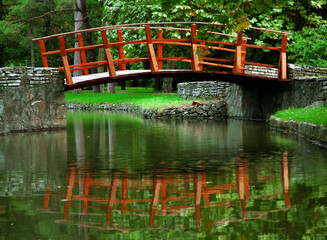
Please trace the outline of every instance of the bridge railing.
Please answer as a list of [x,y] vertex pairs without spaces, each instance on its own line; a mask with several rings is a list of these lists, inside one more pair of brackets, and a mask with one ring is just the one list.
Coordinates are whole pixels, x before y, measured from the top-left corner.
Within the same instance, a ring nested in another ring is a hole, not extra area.
[[[177,61],[190,63],[192,71],[206,71],[203,66],[207,66],[230,69],[233,74],[239,75],[244,74],[245,64],[278,68],[278,80],[287,80],[286,55],[287,37],[288,33],[259,28],[249,27],[251,29],[262,31],[269,31],[283,35],[280,47],[261,46],[247,43],[251,39],[243,36],[243,30],[239,31],[237,36],[216,32],[208,31],[207,34],[212,35],[219,35],[236,38],[236,42],[217,41],[213,40],[207,45],[205,40],[197,38],[197,26],[202,25],[211,25],[215,27],[219,27],[223,24],[196,23],[188,22],[167,23],[143,23],[101,27],[73,32],[65,33],[34,39],[32,40],[39,42],[42,59],[44,67],[49,67],[48,60],[48,55],[61,55],[63,65],[57,69],[64,70],[66,79],[66,84],[70,85],[74,84],[72,74],[73,71],[81,71],[83,75],[89,75],[89,69],[101,67],[107,67],[109,72],[108,77],[113,78],[118,77],[115,66],[119,65],[117,70],[123,71],[127,69],[126,64],[138,62],[150,61],[151,72],[157,72],[163,69],[163,61]],[[279,64],[275,65],[246,61],[246,52],[247,48],[251,48],[280,51]],[[125,56],[124,46],[132,44],[146,44],[149,52],[147,57],[127,58]],[[170,45],[190,47],[190,56],[182,56],[174,57],[164,56],[163,45]],[[137,39],[132,41],[124,41],[122,31],[126,29],[144,29],[146,38],[141,40]],[[101,35],[102,43],[93,45],[85,46],[83,39],[83,35],[89,32],[96,32]],[[163,30],[190,31],[191,33],[189,38],[179,38],[169,39],[163,38]],[[103,48],[106,60],[89,62],[87,61],[86,52],[89,50],[94,50]],[[207,50],[228,52],[234,54],[234,59],[207,57],[203,53]],[[60,50],[46,51],[45,43],[44,41],[51,38],[58,38]],[[65,37],[74,35],[77,37],[78,47],[66,48]],[[70,65],[68,58],[69,53],[79,52],[81,60],[80,64]],[[108,31],[117,30],[117,42],[109,42],[107,37]],[[118,46],[118,58],[113,59],[110,48]],[[185,25],[189,25],[191,28],[173,27],[165,27],[172,24]],[[151,30],[157,31],[157,38],[153,38]]]

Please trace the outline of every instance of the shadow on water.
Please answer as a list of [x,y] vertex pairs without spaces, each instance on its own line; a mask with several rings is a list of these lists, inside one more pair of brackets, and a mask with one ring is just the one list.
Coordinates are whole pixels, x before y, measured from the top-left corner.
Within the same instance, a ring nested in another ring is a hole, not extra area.
[[270,132],[266,123],[231,120],[195,120],[183,121],[173,120],[159,121],[147,120],[126,114],[74,112],[67,115],[68,124],[67,131],[43,133],[17,134],[0,138],[0,236],[6,239],[73,239],[159,239],[217,239],[217,235],[230,240],[239,237],[247,239],[267,238],[272,239],[324,236],[327,200],[326,151],[291,136]]

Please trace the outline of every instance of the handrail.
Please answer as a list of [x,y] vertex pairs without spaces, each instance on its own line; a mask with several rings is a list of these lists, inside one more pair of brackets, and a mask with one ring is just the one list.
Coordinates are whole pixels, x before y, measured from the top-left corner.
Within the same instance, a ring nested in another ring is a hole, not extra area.
[[[206,41],[196,38],[198,32],[197,25],[203,25],[224,26],[221,24],[200,22],[162,22],[160,23],[140,23],[101,27],[71,32],[63,33],[34,39],[31,41],[39,41],[40,49],[44,67],[48,67],[47,56],[60,53],[63,61],[63,66],[57,69],[65,71],[66,79],[67,84],[74,84],[71,71],[82,71],[84,75],[88,75],[88,69],[106,66],[108,69],[110,77],[119,77],[116,73],[115,65],[119,65],[119,70],[122,71],[126,70],[126,64],[130,63],[148,61],[150,62],[151,72],[157,72],[162,69],[162,61],[178,61],[190,63],[192,71],[203,71],[203,66],[207,65],[210,66],[232,69],[232,73],[238,75],[244,74],[245,64],[277,68],[279,69],[278,80],[287,80],[286,70],[286,51],[287,37],[290,33],[260,28],[248,27],[250,29],[266,31],[283,34],[281,47],[260,46],[252,44],[248,44],[247,41],[252,39],[243,36],[243,30],[239,31],[237,36],[210,31],[206,33],[213,34],[217,34],[229,37],[237,37],[236,42],[218,41],[214,40],[210,42],[210,45],[206,45]],[[268,64],[251,62],[245,60],[247,48],[253,48],[280,51],[280,57],[278,66]],[[124,50],[124,46],[130,44],[145,44],[148,48],[148,57],[136,58],[125,58]],[[191,56],[168,57],[163,55],[163,45],[172,45],[190,47],[191,51]],[[129,41],[124,41],[122,33],[123,29],[144,29],[146,35],[146,39]],[[205,50],[215,50],[233,53],[234,59],[213,58],[204,56],[199,58],[198,48]],[[82,33],[90,32],[93,31],[100,31],[103,43],[86,46],[83,44]],[[86,53],[87,50],[93,50],[99,48],[103,48],[105,53],[106,61],[87,62]],[[191,38],[177,39],[163,39],[163,30],[186,31],[191,31]],[[46,52],[43,40],[58,37],[60,44],[60,50]],[[77,34],[79,46],[66,49],[64,37],[73,34]],[[67,54],[74,52],[81,52],[81,64],[69,65]],[[108,42],[107,35],[107,30],[112,30],[117,29],[118,42]],[[112,59],[110,47],[118,47],[118,51],[119,55],[117,59]],[[172,24],[191,25],[191,28],[169,27],[162,26],[158,27],[155,25],[174,25]],[[157,38],[152,37],[151,30],[157,30]],[[216,62],[231,63],[230,65]],[[156,52],[154,46],[157,46]],[[144,27],[139,26],[144,25]]]
[[[179,25],[177,24],[184,25],[189,25],[193,24],[200,25],[224,26],[224,24],[217,23],[199,22],[158,22],[152,23],[154,22],[151,22],[147,23],[141,23],[125,24],[110,26],[105,26],[76,31],[69,32],[51,35],[39,38],[35,38],[31,41],[36,41],[40,40],[45,39],[67,35],[71,35],[79,33],[91,32],[93,31],[110,30],[117,29],[127,27],[141,26],[150,25]],[[251,27],[247,27],[247,28],[256,30],[265,31],[282,34],[292,35],[292,33],[285,32],[272,30],[263,28]]]

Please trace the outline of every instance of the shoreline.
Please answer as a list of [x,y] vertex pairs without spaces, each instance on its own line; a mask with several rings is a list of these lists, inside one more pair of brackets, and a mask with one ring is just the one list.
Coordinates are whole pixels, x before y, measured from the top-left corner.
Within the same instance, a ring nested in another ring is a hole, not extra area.
[[327,149],[327,128],[321,124],[322,125],[316,125],[311,123],[303,122],[299,122],[292,120],[287,121],[285,120],[281,120],[280,118],[272,117],[269,119],[270,123],[270,129],[281,132],[285,134],[289,134],[290,133],[301,137],[314,144],[324,148]]
[[[71,103],[67,102],[66,105],[67,110],[98,110],[119,111],[123,111],[138,114],[147,119],[228,119],[226,103],[222,100],[215,100],[217,101],[202,102],[196,101],[190,104],[176,107],[171,107],[160,109],[143,108],[134,104],[126,103]],[[322,125],[316,125],[311,123],[301,122],[297,122],[293,120],[287,121],[274,117],[269,117],[271,118],[264,120],[270,122],[270,129],[288,134],[290,133],[304,138],[308,141],[314,144],[327,149],[327,128]],[[255,121],[256,119],[245,119]]]
[[227,110],[226,103],[222,100],[215,100],[206,102],[194,101],[192,103],[181,106],[173,107],[175,106],[160,109],[144,108],[143,107],[128,103],[112,103],[114,104],[106,103],[66,103],[67,110],[73,109],[82,110],[100,110],[119,111],[123,111],[138,114],[147,119],[227,119]]

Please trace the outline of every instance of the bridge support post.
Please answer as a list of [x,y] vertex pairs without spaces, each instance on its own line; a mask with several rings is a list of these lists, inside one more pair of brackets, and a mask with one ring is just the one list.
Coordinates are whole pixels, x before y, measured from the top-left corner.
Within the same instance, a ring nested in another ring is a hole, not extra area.
[[73,84],[71,71],[70,68],[67,55],[65,44],[64,38],[63,36],[59,36],[59,42],[61,53],[61,55],[63,63],[64,71],[66,78],[66,83],[69,84]]
[[192,71],[200,71],[199,60],[198,56],[196,52],[197,52],[197,46],[195,37],[197,33],[196,32],[196,24],[192,24],[191,27],[191,57]]
[[[120,61],[125,59],[124,48],[123,42],[122,29],[117,29],[118,42],[121,44],[118,46],[118,50],[119,58]],[[119,63],[119,70],[126,70],[126,64],[124,63]]]
[[150,62],[151,70],[153,72],[158,72],[158,70],[159,70],[157,61],[153,45],[152,41],[151,30],[149,25],[146,25],[145,27],[147,42],[149,58]]
[[[158,68],[159,70],[163,68],[163,60],[162,62],[163,54],[163,45],[162,43],[158,43],[157,46],[157,52]],[[158,36],[157,38],[160,42],[163,38],[163,30],[161,29],[158,30]]]
[[48,65],[47,56],[43,54],[47,53],[46,52],[44,41],[42,39],[38,41],[39,43],[41,53],[43,65],[43,67],[49,67]]
[[102,30],[101,32],[102,40],[103,40],[104,52],[106,57],[108,69],[109,75],[111,77],[115,77],[116,75],[116,73],[112,57],[109,47],[107,36],[106,30]]
[[239,30],[237,37],[237,41],[236,45],[234,58],[233,73],[236,74],[241,74],[242,72],[242,46],[243,30],[241,30],[240,32]]
[[287,38],[287,34],[284,34],[282,38],[280,54],[279,64],[278,73],[278,80],[287,80],[287,63],[286,54]]
[[[82,64],[86,64],[87,63],[85,51],[83,50],[80,51],[81,62]],[[83,34],[79,33],[77,35],[78,43],[79,47],[84,47],[84,45],[82,35]],[[88,75],[89,73],[88,74],[88,69],[83,69],[82,71],[83,75]]]

